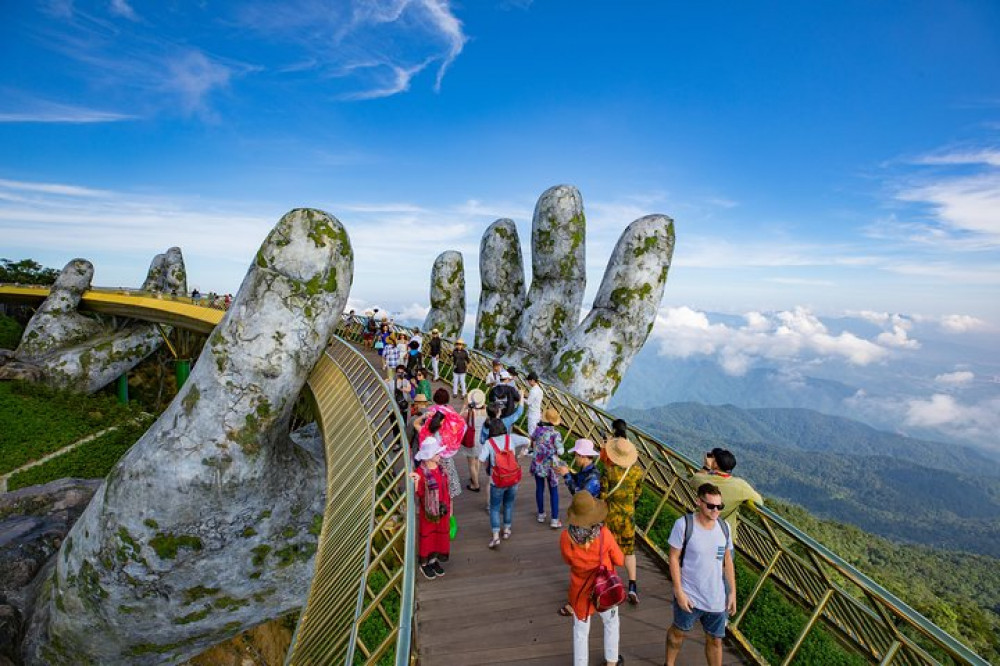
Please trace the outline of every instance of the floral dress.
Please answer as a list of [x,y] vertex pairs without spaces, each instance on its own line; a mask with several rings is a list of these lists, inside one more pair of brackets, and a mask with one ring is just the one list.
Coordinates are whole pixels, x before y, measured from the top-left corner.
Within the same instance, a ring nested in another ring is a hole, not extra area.
[[535,476],[541,478],[548,477],[550,487],[558,486],[559,476],[554,467],[558,462],[558,456],[563,455],[563,447],[561,435],[555,427],[550,425],[539,425],[532,435],[532,445],[534,449],[534,456],[530,465],[530,472]]
[[623,552],[627,555],[633,554],[635,549],[635,505],[641,490],[641,483],[643,476],[643,470],[637,463],[626,469],[606,460],[604,473],[601,478],[601,497],[608,503],[608,513],[605,524],[614,535]]

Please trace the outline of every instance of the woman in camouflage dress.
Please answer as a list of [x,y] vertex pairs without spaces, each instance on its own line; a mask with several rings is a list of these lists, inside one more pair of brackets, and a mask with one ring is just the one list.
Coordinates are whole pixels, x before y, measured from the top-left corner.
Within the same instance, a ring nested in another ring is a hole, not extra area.
[[625,556],[625,565],[628,576],[628,599],[631,604],[638,604],[636,575],[635,536],[635,505],[641,490],[641,483],[643,476],[643,468],[637,464],[638,454],[634,444],[626,438],[627,426],[624,420],[618,419],[612,423],[614,436],[602,446],[601,457],[604,467],[604,472],[601,478],[601,497],[607,502],[608,510],[606,525],[614,535]]

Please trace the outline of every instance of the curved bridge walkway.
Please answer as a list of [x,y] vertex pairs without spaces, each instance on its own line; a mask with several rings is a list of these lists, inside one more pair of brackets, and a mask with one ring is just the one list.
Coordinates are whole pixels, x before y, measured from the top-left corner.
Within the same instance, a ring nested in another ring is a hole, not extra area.
[[[564,665],[572,662],[572,619],[558,615],[557,610],[567,599],[570,572],[559,554],[559,531],[537,522],[533,480],[528,471],[529,459],[522,458],[523,477],[515,506],[512,537],[494,551],[487,548],[491,533],[486,509],[488,477],[481,472],[482,492],[476,493],[464,489],[454,502],[458,530],[444,577],[431,580],[416,575],[414,652],[421,666],[472,666],[481,664]],[[637,548],[640,604],[621,606],[620,649],[626,664],[664,664],[665,632],[672,620],[672,588],[665,574],[641,548]],[[704,664],[704,637],[697,627],[684,643],[679,664]],[[601,620],[595,616],[591,622],[591,664],[603,664]],[[461,450],[454,459],[464,486],[469,480],[468,466]],[[560,511],[563,522],[571,499],[564,485],[560,487]],[[373,350],[354,344],[377,369],[381,360]],[[742,664],[742,660],[727,648],[723,664]],[[434,388],[450,387],[450,382],[432,382]],[[452,406],[461,411],[462,399],[452,399]]]

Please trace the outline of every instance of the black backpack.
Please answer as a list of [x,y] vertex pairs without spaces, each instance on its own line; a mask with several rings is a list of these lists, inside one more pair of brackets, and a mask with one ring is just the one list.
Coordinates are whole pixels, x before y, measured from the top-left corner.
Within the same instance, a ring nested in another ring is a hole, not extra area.
[[404,392],[398,388],[394,388],[394,399],[399,409],[405,418],[409,407],[409,402]]

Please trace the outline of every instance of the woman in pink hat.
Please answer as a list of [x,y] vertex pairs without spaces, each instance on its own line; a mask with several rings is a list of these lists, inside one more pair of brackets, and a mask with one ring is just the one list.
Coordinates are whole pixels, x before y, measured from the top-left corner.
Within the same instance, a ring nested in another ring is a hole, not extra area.
[[574,453],[574,466],[578,471],[572,472],[569,466],[563,464],[556,470],[563,478],[571,494],[584,490],[588,492],[596,498],[601,496],[601,483],[599,473],[595,466],[599,453],[591,439],[577,439],[571,452]]

